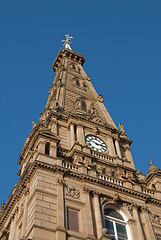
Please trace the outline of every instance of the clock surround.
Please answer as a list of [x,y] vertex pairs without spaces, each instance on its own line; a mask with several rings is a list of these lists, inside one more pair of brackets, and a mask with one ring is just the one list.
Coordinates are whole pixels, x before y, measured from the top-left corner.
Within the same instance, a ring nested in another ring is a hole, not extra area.
[[98,152],[102,152],[103,153],[107,151],[107,146],[105,142],[103,140],[96,136],[91,134],[88,134],[87,136],[86,134],[85,141],[88,145],[89,147]]

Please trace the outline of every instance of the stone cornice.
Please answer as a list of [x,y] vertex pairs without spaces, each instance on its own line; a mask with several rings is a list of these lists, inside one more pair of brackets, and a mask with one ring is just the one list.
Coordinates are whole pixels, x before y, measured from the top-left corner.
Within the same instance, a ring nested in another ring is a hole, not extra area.
[[12,194],[7,202],[5,207],[5,211],[0,220],[0,228],[1,228],[6,219],[11,212],[15,205],[17,201],[24,192],[26,188],[27,184],[27,183],[32,177],[36,169],[41,168],[45,169],[49,171],[54,171],[59,172],[64,174],[64,176],[68,176],[74,177],[82,181],[87,182],[94,183],[97,185],[105,186],[105,187],[130,196],[135,196],[135,198],[141,199],[145,201],[147,201],[154,204],[161,205],[161,201],[151,197],[149,195],[121,186],[108,182],[86,174],[75,172],[61,166],[56,165],[52,165],[45,163],[44,163],[37,160],[31,165],[29,163],[15,188],[14,194]]
[[85,60],[83,55],[72,50],[66,49],[64,48],[63,50],[62,47],[59,51],[57,56],[52,66],[52,67],[55,72],[56,70],[63,58],[64,57],[71,59],[72,59],[79,62],[82,66],[85,61]]
[[[100,119],[101,122],[97,122],[97,123],[93,120],[89,114],[89,116],[85,115],[77,114],[72,113],[64,114],[57,112],[50,111],[47,120],[46,118],[46,122],[48,125],[51,120],[52,122],[52,116],[56,117],[58,121],[59,120],[61,119],[66,121],[71,121],[71,117],[76,120],[82,120],[87,121],[94,124],[95,125],[100,126],[108,130],[113,131],[115,128],[111,125],[107,123],[102,123],[104,122]],[[43,121],[39,121],[38,123],[32,130],[28,136],[23,147],[19,157],[18,163],[21,164],[26,151],[27,150],[29,149],[29,146],[36,132],[40,130],[41,128],[45,127],[45,123]]]

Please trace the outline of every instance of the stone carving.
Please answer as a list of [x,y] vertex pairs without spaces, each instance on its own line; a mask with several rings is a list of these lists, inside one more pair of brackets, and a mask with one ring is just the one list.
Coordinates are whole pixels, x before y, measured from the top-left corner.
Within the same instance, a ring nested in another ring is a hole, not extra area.
[[122,202],[121,198],[120,198],[119,194],[115,194],[112,201],[117,204],[120,202]]
[[161,225],[161,217],[159,215],[151,213],[150,215],[153,223],[158,224],[156,225]]
[[121,133],[125,134],[125,131],[123,123],[119,123],[119,125]]
[[71,198],[79,199],[80,197],[80,191],[74,187],[67,187],[66,190],[66,196],[73,197]]
[[32,122],[32,126],[33,124],[32,129],[36,127],[36,124],[33,120]]
[[70,66],[71,70],[78,72],[80,75],[81,71],[80,67],[76,65],[73,63],[72,62]]
[[81,99],[79,97],[76,101],[76,106],[80,106],[81,102]]
[[88,112],[91,114],[95,114],[96,115],[97,114],[96,109],[94,106],[94,102],[92,102],[90,106],[90,108]]
[[88,82],[89,81],[91,81],[91,78],[89,74],[87,77]]
[[128,210],[131,216],[133,217],[133,205],[129,203],[124,202],[122,205],[124,207]]
[[104,99],[103,101],[103,96],[100,94],[97,98],[99,102],[103,103]]

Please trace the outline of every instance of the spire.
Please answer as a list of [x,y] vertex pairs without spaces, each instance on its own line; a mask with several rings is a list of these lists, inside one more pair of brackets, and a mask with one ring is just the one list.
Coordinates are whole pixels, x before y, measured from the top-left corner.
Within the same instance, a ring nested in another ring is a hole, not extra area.
[[69,42],[72,38],[73,40],[73,36],[71,36],[71,35],[66,33],[66,35],[64,36],[66,39],[67,40],[63,40],[61,41],[65,43],[62,45],[64,45],[66,49],[72,50],[70,46],[70,44],[73,42]]
[[55,72],[55,78],[52,86],[49,91],[49,97],[46,105],[45,110],[49,111],[62,112],[67,115],[72,114],[85,116],[92,119],[97,122],[103,122],[100,124],[110,124],[112,128],[117,129],[110,115],[106,109],[103,103],[103,99],[102,95],[98,95],[93,86],[91,82],[91,78],[85,72],[83,68],[83,64],[85,61],[84,56],[81,54],[69,49],[69,40],[73,37],[66,35],[67,39],[62,41],[64,41],[65,48],[60,50],[52,66],[52,67]]

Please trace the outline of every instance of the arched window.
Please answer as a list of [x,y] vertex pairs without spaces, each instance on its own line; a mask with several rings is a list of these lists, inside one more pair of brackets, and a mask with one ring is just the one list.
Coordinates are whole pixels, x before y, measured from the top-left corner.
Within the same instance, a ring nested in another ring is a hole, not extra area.
[[118,210],[112,209],[113,208],[108,208],[104,210],[105,223],[105,227],[108,231],[108,234],[114,237],[114,239],[119,240],[126,240],[130,239],[128,237],[127,224],[125,220]]
[[80,86],[80,83],[78,79],[76,79],[76,86]]
[[74,70],[76,70],[76,68],[74,64],[72,64],[73,71]]
[[86,111],[87,109],[86,104],[83,100],[81,103],[81,105],[82,109]]
[[47,142],[45,145],[45,153],[46,155],[50,155],[50,143]]

